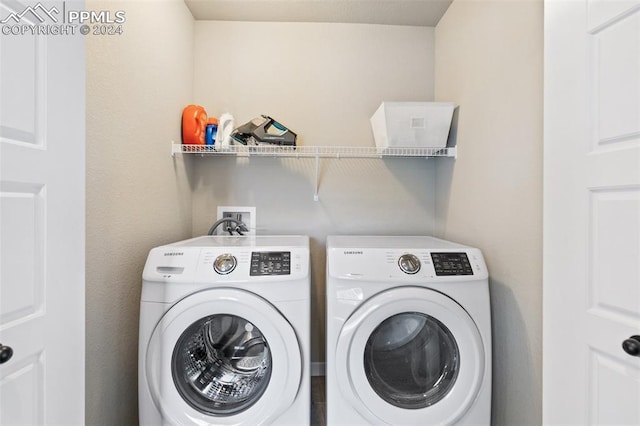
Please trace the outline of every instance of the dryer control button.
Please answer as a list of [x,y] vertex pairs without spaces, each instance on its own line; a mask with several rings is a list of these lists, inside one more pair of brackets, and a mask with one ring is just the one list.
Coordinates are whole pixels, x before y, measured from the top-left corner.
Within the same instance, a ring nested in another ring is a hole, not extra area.
[[226,275],[233,271],[237,265],[237,260],[233,255],[229,254],[222,254],[217,257],[214,262],[213,267],[215,271],[219,274]]
[[403,254],[398,260],[398,264],[400,268],[404,273],[411,274],[415,274],[421,269],[421,264],[419,260],[415,255],[411,254]]

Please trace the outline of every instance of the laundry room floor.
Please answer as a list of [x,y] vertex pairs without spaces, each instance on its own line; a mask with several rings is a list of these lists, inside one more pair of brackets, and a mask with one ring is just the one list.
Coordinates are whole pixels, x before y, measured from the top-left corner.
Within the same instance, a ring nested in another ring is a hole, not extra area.
[[326,404],[325,381],[325,376],[313,376],[311,380],[311,426],[326,426]]

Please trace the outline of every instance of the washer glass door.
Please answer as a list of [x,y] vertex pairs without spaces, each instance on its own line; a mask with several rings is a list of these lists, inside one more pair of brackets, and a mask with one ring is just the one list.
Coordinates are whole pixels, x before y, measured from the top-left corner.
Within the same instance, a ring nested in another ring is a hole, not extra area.
[[370,335],[364,350],[364,368],[369,384],[380,397],[389,403],[400,408],[417,409],[433,405],[446,396],[455,383],[459,370],[460,353],[455,339],[451,332],[443,323],[429,315],[418,312],[406,312],[391,316],[382,322]]
[[240,289],[216,288],[194,293],[177,302],[164,314],[152,332],[142,366],[150,396],[166,424],[207,424],[228,425],[272,423],[292,405],[300,389],[303,369],[301,348],[293,327],[277,308],[258,295]]
[[230,314],[215,314],[197,320],[182,333],[175,346],[172,357],[172,374],[174,382],[180,394],[187,403],[200,412],[211,415],[231,415],[242,411],[253,405],[263,394],[269,382],[272,369],[272,362],[268,342],[259,329],[246,319]]

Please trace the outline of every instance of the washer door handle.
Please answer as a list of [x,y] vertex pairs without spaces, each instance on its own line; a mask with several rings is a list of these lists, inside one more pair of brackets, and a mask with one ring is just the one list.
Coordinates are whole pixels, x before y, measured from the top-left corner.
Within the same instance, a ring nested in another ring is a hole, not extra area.
[[11,347],[3,345],[0,342],[0,364],[2,364],[8,361],[12,358],[13,353],[13,349]]
[[631,356],[635,356],[640,357],[640,335],[634,335],[629,338],[623,341],[622,346],[624,351]]

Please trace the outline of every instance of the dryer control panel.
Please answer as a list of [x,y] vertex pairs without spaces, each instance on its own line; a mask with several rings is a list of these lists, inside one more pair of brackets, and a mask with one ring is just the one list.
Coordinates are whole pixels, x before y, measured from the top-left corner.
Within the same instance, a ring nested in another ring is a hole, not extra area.
[[428,237],[375,237],[329,236],[327,247],[327,277],[363,281],[391,282],[396,283],[455,282],[480,281],[488,278],[488,271],[481,252],[479,249]]

